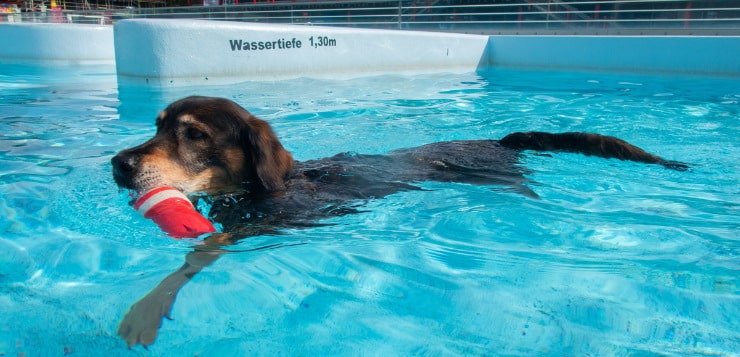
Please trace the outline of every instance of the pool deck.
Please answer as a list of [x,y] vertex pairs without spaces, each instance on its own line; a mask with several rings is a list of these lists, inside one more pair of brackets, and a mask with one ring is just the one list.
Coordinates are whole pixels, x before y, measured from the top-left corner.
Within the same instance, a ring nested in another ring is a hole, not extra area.
[[0,24],[0,37],[15,39],[10,46],[0,46],[0,60],[49,63],[115,63],[120,82],[156,86],[235,83],[250,80],[267,80],[303,77],[346,78],[389,73],[417,74],[440,72],[471,72],[488,67],[527,68],[558,70],[577,70],[740,77],[740,36],[630,36],[608,35],[589,36],[577,35],[475,35],[452,33],[389,30],[381,30],[295,25],[256,24],[252,23],[196,20],[133,19],[118,21],[115,26],[71,24]]

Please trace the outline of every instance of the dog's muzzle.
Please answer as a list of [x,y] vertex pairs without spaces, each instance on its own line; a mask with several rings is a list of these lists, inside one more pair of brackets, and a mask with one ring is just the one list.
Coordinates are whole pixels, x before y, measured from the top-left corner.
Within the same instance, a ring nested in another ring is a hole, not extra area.
[[140,159],[139,155],[134,154],[127,151],[122,151],[111,159],[113,176],[116,183],[119,187],[129,189],[135,189],[133,179],[138,168]]

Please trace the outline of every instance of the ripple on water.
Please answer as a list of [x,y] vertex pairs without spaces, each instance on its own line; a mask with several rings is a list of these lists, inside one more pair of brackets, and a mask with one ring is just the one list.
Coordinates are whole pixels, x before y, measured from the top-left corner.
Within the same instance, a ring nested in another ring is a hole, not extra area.
[[182,265],[194,242],[170,239],[128,205],[129,198],[110,179],[110,157],[119,150],[142,142],[154,133],[153,120],[169,101],[194,93],[230,97],[271,122],[286,146],[303,160],[349,151],[376,153],[441,140],[497,137],[521,130],[592,131],[618,136],[665,157],[690,162],[693,171],[679,173],[654,166],[561,153],[542,155],[525,151],[520,158],[537,200],[502,188],[443,183],[416,183],[425,189],[361,203],[366,212],[325,220],[328,225],[243,240],[180,291],[171,321],[164,321],[159,340],[149,350],[152,355],[251,352],[255,354],[319,354],[484,355],[492,353],[524,355],[732,354],[739,349],[736,335],[738,170],[736,85],[723,82],[601,74],[582,75],[498,70],[474,74],[409,77],[396,76],[340,81],[306,79],[162,90],[116,87],[114,73],[94,82],[70,68],[68,76],[47,81],[48,73],[23,74],[18,78],[0,77],[0,226],[0,292],[0,317],[7,325],[0,329],[5,353],[50,355],[72,350],[82,355],[130,353],[114,332],[128,307]]

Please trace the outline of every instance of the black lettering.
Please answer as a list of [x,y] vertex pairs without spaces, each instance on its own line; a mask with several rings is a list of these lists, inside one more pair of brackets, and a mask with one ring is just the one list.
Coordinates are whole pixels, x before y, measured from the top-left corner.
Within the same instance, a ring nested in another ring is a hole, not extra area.
[[[287,49],[299,49],[303,46],[302,41],[294,37],[289,40],[282,38],[271,41],[252,41],[237,39],[233,39],[229,40],[229,46],[232,51],[253,51]],[[326,38],[318,38],[322,42],[313,43],[313,47],[328,46],[335,46],[335,40]],[[308,40],[313,40],[313,37]]]
[[242,40],[229,40],[230,43],[232,51],[241,50],[242,48]]

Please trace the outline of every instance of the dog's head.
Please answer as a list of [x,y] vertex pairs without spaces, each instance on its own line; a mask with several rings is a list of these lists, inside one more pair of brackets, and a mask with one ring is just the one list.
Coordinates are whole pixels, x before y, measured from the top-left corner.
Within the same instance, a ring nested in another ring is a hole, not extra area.
[[286,177],[293,166],[292,156],[282,146],[268,123],[257,118],[235,103],[227,99],[207,97],[188,97],[170,104],[156,119],[157,132],[153,138],[141,145],[118,153],[112,160],[114,178],[119,187],[135,190],[140,193],[159,186],[168,186],[176,188],[187,194],[202,191],[219,191],[246,185],[251,190],[270,192],[283,189]]

